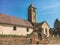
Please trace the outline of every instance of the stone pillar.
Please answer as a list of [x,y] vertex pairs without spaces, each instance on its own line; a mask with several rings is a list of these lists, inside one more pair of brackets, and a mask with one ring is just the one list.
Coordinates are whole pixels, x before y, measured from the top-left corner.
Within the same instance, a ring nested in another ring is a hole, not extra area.
[[32,39],[32,44],[36,44],[38,40],[38,33],[34,33]]

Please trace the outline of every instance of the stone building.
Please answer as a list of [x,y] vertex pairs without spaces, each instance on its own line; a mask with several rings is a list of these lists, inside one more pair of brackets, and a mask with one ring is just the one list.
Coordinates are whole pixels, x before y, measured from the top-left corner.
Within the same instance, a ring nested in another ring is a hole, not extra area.
[[33,27],[31,23],[28,21],[23,19],[10,16],[8,16],[4,14],[0,14],[0,34],[9,35],[20,35],[27,36],[27,34],[29,34],[33,31]]
[[42,23],[37,23],[36,20],[36,8],[31,4],[28,8],[28,20],[20,19],[22,18],[17,18],[12,16],[8,16],[4,14],[0,14],[0,34],[4,34],[15,35],[20,35],[27,36],[27,34],[31,34],[33,31],[37,33],[39,38],[42,38],[42,34],[46,36],[47,37],[49,37],[49,30],[50,28],[47,22],[46,21],[40,22]]
[[32,23],[36,23],[36,8],[31,4],[28,8],[28,21],[30,21]]
[[[39,35],[39,33],[42,33],[45,35],[47,36],[45,37],[49,37],[49,32],[50,28],[47,22],[45,21],[44,21],[40,23],[36,22],[36,9],[33,4],[31,4],[28,9],[28,21],[31,22],[34,28],[34,29],[38,34]],[[42,34],[40,34],[41,37]]]

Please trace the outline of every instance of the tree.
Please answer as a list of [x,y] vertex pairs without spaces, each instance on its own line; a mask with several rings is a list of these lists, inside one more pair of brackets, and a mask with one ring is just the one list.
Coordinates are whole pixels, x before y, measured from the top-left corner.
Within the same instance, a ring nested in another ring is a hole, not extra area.
[[60,21],[57,19],[56,18],[54,25],[54,35],[55,33],[57,37],[57,33],[60,37]]

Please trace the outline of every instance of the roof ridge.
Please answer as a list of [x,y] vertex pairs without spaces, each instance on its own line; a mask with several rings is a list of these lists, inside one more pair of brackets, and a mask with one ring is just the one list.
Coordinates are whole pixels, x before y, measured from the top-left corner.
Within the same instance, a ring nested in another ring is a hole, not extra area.
[[23,20],[25,19],[14,16],[11,16],[7,14],[0,14],[1,15],[5,16],[3,15],[10,17],[18,18],[19,19],[23,19]]
[[32,24],[27,20],[21,19],[23,18],[19,18],[12,16],[11,16],[4,14],[0,14],[0,23],[3,23],[16,25],[28,26],[32,26]]

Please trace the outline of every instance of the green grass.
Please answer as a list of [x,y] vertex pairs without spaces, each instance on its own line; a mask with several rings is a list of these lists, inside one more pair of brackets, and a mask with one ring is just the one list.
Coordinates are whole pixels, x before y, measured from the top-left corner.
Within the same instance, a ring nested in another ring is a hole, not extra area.
[[22,37],[24,35],[16,35],[4,34],[0,34],[0,36],[4,36],[2,37],[7,36],[18,37]]

